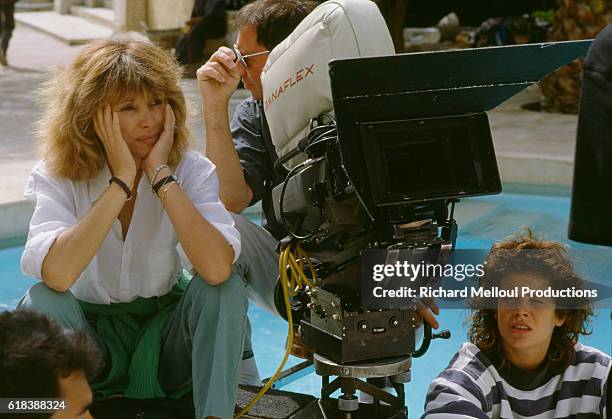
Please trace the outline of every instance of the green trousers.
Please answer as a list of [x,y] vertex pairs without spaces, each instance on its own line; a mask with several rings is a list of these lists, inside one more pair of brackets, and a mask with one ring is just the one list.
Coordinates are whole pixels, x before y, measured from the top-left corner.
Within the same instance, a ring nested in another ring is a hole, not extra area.
[[[234,273],[222,285],[212,286],[196,275],[179,298],[174,304],[160,308],[168,311],[157,335],[139,347],[136,341],[136,353],[146,352],[145,357],[155,364],[150,367],[156,374],[157,382],[144,387],[126,383],[132,391],[142,392],[142,388],[152,389],[151,397],[176,394],[184,394],[192,389],[195,407],[196,417],[217,416],[223,418],[231,418],[234,412],[236,393],[247,328],[247,300],[244,282]],[[91,311],[88,304],[82,305],[69,291],[62,293],[51,290],[41,282],[30,288],[18,305],[18,309],[29,309],[44,313],[53,318],[66,328],[85,331],[97,342],[108,366],[115,357],[113,348],[117,345],[117,335],[113,342],[92,323]],[[151,323],[140,316],[126,323],[129,327],[138,328],[132,324],[147,327]],[[142,372],[129,370],[129,380],[141,379]],[[157,339],[160,347],[151,355],[152,347]],[[138,339],[142,339],[142,331],[135,330]],[[130,340],[123,334],[119,334],[119,340]],[[98,306],[103,311],[105,306]]]

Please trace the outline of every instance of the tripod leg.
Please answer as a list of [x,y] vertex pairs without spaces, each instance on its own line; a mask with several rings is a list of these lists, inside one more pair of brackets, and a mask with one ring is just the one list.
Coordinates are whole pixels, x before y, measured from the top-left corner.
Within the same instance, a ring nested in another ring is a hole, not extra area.
[[338,410],[344,414],[345,419],[350,419],[352,416],[352,412],[357,411],[359,406],[358,399],[355,395],[356,389],[356,378],[351,378],[341,377],[341,390],[343,394],[338,398]]

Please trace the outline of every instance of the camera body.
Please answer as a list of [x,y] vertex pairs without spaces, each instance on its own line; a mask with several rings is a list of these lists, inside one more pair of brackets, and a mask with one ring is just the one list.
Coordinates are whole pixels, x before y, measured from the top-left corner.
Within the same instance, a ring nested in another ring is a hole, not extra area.
[[[320,132],[304,143],[308,159],[296,167],[285,183],[272,190],[276,217],[301,241],[302,246],[314,261],[318,282],[316,288],[306,290],[294,299],[293,317],[300,320],[300,331],[303,341],[328,358],[340,363],[358,362],[414,354],[420,320],[415,308],[416,301],[407,298],[403,307],[390,310],[370,310],[362,304],[360,272],[363,250],[377,249],[386,252],[387,261],[396,261],[398,257],[441,263],[452,251],[458,230],[450,209],[461,197],[500,192],[501,188],[486,113],[448,117],[387,120],[383,112],[369,112],[364,121],[354,121],[359,115],[349,106],[347,110],[336,111],[336,117],[323,116],[314,123],[311,132]],[[354,128],[343,134],[342,127]]]
[[321,5],[299,25],[291,36],[273,50],[263,71],[264,108],[272,142],[281,157],[277,162],[290,170],[286,180],[272,191],[276,217],[290,233],[283,243],[299,243],[313,262],[317,283],[297,293],[292,300],[292,317],[299,321],[302,338],[319,353],[341,364],[414,354],[418,331],[420,322],[413,299],[406,299],[402,307],[387,310],[369,309],[361,297],[360,263],[368,250],[382,250],[387,261],[427,259],[429,263],[443,262],[455,246],[457,231],[453,210],[460,198],[500,193],[501,183],[486,111],[493,108],[562,65],[586,53],[591,41],[580,41],[410,54],[394,54],[388,32],[379,12],[367,9],[372,4],[355,0],[334,0]]

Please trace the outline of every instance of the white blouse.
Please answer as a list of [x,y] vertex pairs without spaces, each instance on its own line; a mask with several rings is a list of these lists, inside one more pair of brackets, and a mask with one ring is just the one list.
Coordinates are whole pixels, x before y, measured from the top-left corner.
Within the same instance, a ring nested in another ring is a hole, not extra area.
[[[172,224],[161,203],[151,189],[145,175],[139,182],[133,216],[124,242],[120,223],[117,219],[93,259],[70,289],[76,298],[83,301],[100,304],[132,301],[139,297],[161,296],[169,292],[177,281],[183,266],[190,270],[191,265],[180,244]],[[64,231],[82,219],[106,189],[111,175],[109,168],[105,165],[98,176],[88,181],[74,181],[52,175],[48,172],[45,162],[41,160],[32,170],[26,186],[25,195],[35,206],[24,251],[21,260],[21,268],[25,275],[40,279],[42,263],[55,239]],[[219,186],[214,164],[205,157],[193,150],[187,150],[175,171],[179,183],[198,211],[216,228],[220,231],[233,248],[236,260],[240,252],[240,236],[229,213],[219,199]]]

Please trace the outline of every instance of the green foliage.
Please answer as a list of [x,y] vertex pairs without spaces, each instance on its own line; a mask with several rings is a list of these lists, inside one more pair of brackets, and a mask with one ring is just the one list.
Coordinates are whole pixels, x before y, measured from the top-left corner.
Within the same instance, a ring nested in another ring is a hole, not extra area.
[[546,22],[552,24],[555,16],[555,12],[554,8],[549,10],[538,10],[531,13],[531,15],[534,19]]

